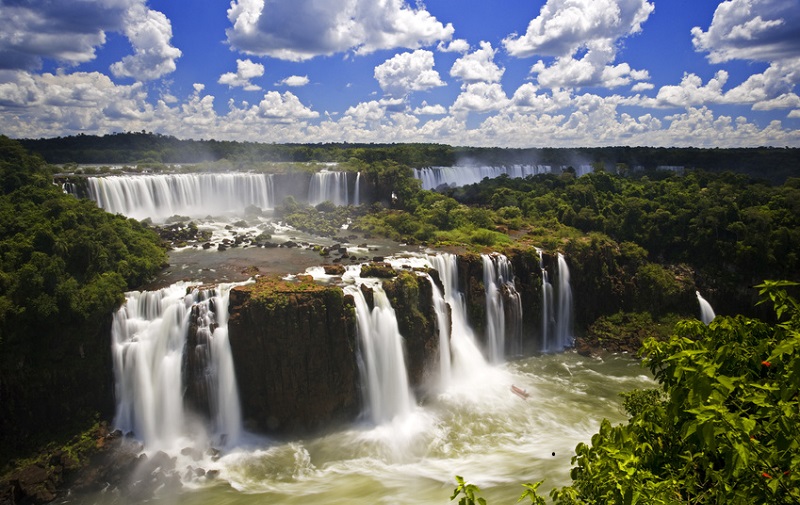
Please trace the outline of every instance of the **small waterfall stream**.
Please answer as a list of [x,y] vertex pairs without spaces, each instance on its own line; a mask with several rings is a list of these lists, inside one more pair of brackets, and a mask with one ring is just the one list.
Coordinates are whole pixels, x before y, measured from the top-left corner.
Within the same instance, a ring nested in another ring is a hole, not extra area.
[[558,295],[557,318],[556,322],[557,326],[556,336],[557,334],[556,348],[552,350],[560,351],[572,345],[574,337],[572,312],[573,308],[573,301],[570,280],[569,269],[565,258],[562,253],[558,253]]
[[714,311],[710,303],[706,299],[702,297],[699,291],[696,291],[696,295],[700,308],[700,320],[706,325],[710,324],[716,316]]

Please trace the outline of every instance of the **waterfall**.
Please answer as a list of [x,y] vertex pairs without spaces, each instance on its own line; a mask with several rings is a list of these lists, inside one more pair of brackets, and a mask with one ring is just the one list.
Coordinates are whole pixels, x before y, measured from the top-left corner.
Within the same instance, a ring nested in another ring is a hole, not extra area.
[[536,248],[536,250],[539,255],[539,265],[542,276],[541,294],[542,298],[541,317],[541,349],[546,352],[550,349],[551,334],[555,327],[554,303],[553,296],[553,287],[550,282],[548,273],[544,265],[543,256],[543,250]]
[[504,357],[505,337],[505,324],[503,300],[498,283],[498,277],[492,257],[486,254],[482,255],[483,269],[483,280],[485,288],[486,302],[486,313],[487,323],[486,328],[487,350],[489,361],[493,363],[497,363],[502,362]]
[[205,216],[211,214],[221,214],[243,209],[251,204],[265,210],[273,208],[275,200],[272,175],[267,174],[245,173],[198,173],[191,174],[129,175],[88,178],[89,195],[102,209],[137,219],[151,218],[155,220],[163,220],[173,215]]
[[354,190],[354,198],[353,205],[358,206],[361,204],[361,191],[360,187],[361,181],[361,176],[362,176],[361,172],[358,172],[356,178]]
[[438,328],[439,328],[439,350],[440,372],[440,389],[445,390],[449,387],[450,379],[452,375],[451,354],[450,349],[451,327],[450,310],[442,292],[429,274],[426,274],[432,288],[432,303],[436,312]]
[[347,181],[347,172],[331,171],[323,170],[313,174],[309,184],[308,197],[308,203],[313,206],[317,205],[325,201],[329,201],[338,206],[350,204]]
[[[485,285],[487,325],[486,331],[487,337],[487,348],[489,360],[494,363],[503,362],[506,351],[506,342],[508,337],[508,347],[511,353],[515,355],[521,354],[522,348],[522,309],[520,296],[516,289],[512,266],[507,257],[503,255],[484,255],[482,256],[483,270],[483,281]],[[508,306],[504,301],[505,297],[509,302]]]
[[513,178],[522,178],[532,175],[550,173],[553,169],[548,165],[509,165],[507,166],[466,166],[444,167],[430,167],[418,169],[414,169],[414,176],[422,182],[423,189],[432,190],[442,185],[455,186],[461,186],[478,183],[485,178],[496,178],[503,175]]
[[708,301],[702,297],[698,290],[696,293],[700,308],[700,318],[703,323],[707,325],[716,317],[714,311],[712,307]]
[[466,313],[466,304],[463,293],[459,290],[458,279],[457,256],[451,253],[444,253],[426,257],[432,267],[438,271],[444,288],[444,298],[450,308],[450,316],[451,322],[450,339],[451,375],[445,382],[449,383],[455,380],[463,381],[480,376],[481,371],[487,367],[487,363],[476,342],[474,332],[467,322]]
[[363,366],[362,375],[363,389],[365,393],[365,403],[368,413],[375,424],[382,424],[409,414],[415,405],[415,400],[409,386],[404,353],[404,340],[399,331],[395,312],[380,284],[372,285],[374,306],[371,311],[362,290],[356,286],[345,286],[345,293],[352,295],[355,301],[360,354]]
[[572,293],[570,283],[569,269],[566,260],[562,254],[558,252],[558,299],[556,327],[556,334],[557,338],[556,342],[557,348],[554,350],[561,350],[572,345],[573,341],[572,312],[573,306]]
[[[147,447],[170,448],[182,438],[192,435],[193,419],[185,393],[193,384],[186,384],[190,380],[186,375],[187,362],[193,362],[200,373],[198,391],[205,392],[206,397],[198,400],[209,408],[211,434],[220,436],[224,445],[234,443],[241,433],[241,416],[227,329],[228,295],[231,285],[221,286],[215,290],[202,290],[185,283],[178,283],[168,288],[152,292],[130,292],[126,294],[126,303],[115,313],[112,328],[112,349],[117,401],[115,426],[125,432],[133,432]],[[191,324],[197,327],[195,348],[186,348]]]

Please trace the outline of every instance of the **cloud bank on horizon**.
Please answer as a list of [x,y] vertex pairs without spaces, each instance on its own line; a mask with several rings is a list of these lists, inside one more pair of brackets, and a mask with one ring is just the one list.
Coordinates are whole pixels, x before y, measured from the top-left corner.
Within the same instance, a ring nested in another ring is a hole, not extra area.
[[0,134],[27,138],[145,130],[178,137],[270,142],[435,142],[456,145],[524,147],[559,147],[625,145],[727,147],[770,145],[800,147],[800,0],[728,0],[687,4],[668,0],[441,0],[343,0],[335,3],[310,0],[239,0],[195,3],[189,8],[167,0],[0,0]]

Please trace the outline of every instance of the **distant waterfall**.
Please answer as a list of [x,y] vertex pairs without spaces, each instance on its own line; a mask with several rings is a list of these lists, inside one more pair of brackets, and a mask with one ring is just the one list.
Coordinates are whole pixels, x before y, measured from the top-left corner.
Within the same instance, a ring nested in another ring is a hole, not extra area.
[[451,370],[452,374],[448,381],[469,379],[479,373],[479,371],[487,367],[487,363],[477,344],[473,329],[469,326],[466,316],[466,304],[463,293],[459,290],[458,279],[457,256],[449,252],[435,255],[428,256],[428,260],[432,267],[438,271],[444,288],[444,297],[451,310],[450,353],[452,361]]
[[129,175],[88,178],[89,195],[102,209],[137,219],[151,218],[155,220],[163,220],[173,215],[205,216],[211,214],[221,214],[243,209],[251,204],[265,210],[274,208],[275,200],[272,176],[268,174],[244,173],[197,173],[191,174]]
[[[507,336],[511,353],[516,355],[521,354],[522,346],[522,313],[521,298],[515,287],[512,266],[507,257],[503,255],[482,255],[483,269],[483,280],[485,288],[486,300],[487,328],[487,348],[489,360],[494,363],[502,362],[505,357]],[[504,297],[510,301],[507,307],[504,301]]]
[[423,189],[432,190],[442,185],[455,186],[461,186],[478,183],[485,178],[496,178],[503,174],[513,178],[522,178],[527,176],[552,172],[552,167],[548,165],[511,165],[509,166],[465,166],[443,167],[430,167],[418,169],[414,169],[414,176],[422,182]]
[[563,255],[558,252],[558,295],[557,318],[557,333],[556,350],[561,350],[572,345],[574,336],[573,327],[573,317],[572,313],[573,307],[572,291],[571,290],[569,268]]
[[338,206],[347,205],[350,203],[347,180],[347,172],[331,171],[323,170],[313,174],[309,183],[308,200],[309,205],[314,206],[326,201],[329,201]]
[[[170,287],[152,292],[129,292],[126,296],[126,304],[115,314],[112,329],[112,347],[117,403],[115,425],[124,432],[133,432],[147,447],[170,448],[183,437],[191,435],[192,417],[186,406],[187,379],[185,372],[187,359],[195,359],[204,375],[200,389],[208,395],[203,400],[209,408],[211,435],[220,436],[223,445],[235,442],[241,433],[241,415],[227,330],[228,294],[231,286],[221,286],[216,290],[199,290],[195,288],[187,295],[188,284],[178,283]],[[197,326],[197,341],[193,349],[186,349],[190,325]]]
[[372,286],[374,303],[374,308],[370,310],[363,293],[358,286],[345,286],[345,293],[352,295],[355,301],[358,333],[361,357],[363,365],[362,376],[368,412],[375,424],[382,424],[410,413],[415,404],[415,400],[409,386],[404,354],[404,340],[399,331],[395,312],[381,286],[377,284]]
[[708,301],[702,297],[698,290],[696,294],[700,307],[700,318],[702,322],[706,325],[710,324],[716,316],[714,311],[712,307]]

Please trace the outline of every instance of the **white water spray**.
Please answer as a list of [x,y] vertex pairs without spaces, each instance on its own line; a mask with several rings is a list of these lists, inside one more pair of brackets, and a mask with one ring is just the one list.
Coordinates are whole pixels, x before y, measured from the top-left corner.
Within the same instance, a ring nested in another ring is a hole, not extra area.
[[555,322],[553,292],[553,287],[549,279],[549,274],[544,266],[543,255],[543,250],[536,248],[536,250],[539,255],[539,265],[542,277],[541,294],[542,298],[541,317],[541,350],[547,352],[550,348],[551,334],[556,325]]
[[[124,432],[132,432],[149,448],[173,448],[185,437],[197,438],[199,426],[194,426],[184,398],[186,386],[182,371],[186,352],[210,353],[207,402],[211,410],[210,434],[224,438],[224,445],[235,443],[241,432],[241,415],[227,330],[228,293],[231,285],[219,287],[220,295],[215,291],[201,291],[185,283],[179,283],[156,292],[128,292],[126,304],[115,314],[112,329],[112,350],[116,388],[117,407],[115,425]],[[211,345],[204,349],[185,349],[193,306],[197,306],[198,337]]]
[[482,255],[483,271],[483,276],[486,298],[487,330],[487,339],[489,360],[494,363],[499,363],[504,360],[507,348],[512,355],[520,355],[522,351],[522,307],[521,298],[514,283],[513,269],[511,263],[505,255]]
[[203,216],[241,210],[250,205],[265,209],[273,209],[275,200],[272,175],[266,174],[244,173],[199,173],[188,174],[132,175],[88,178],[90,198],[107,211],[139,219],[151,218],[155,220],[163,220],[173,215]]
[[363,364],[362,377],[363,387],[366,392],[366,405],[368,413],[375,424],[382,424],[407,415],[411,412],[415,404],[415,400],[409,386],[404,353],[404,340],[399,331],[395,312],[380,284],[372,284],[374,306],[371,311],[362,290],[357,286],[348,286],[344,288],[345,293],[353,296],[356,306],[357,325],[361,356]]
[[343,172],[322,170],[313,174],[309,184],[308,199],[308,203],[313,206],[317,205],[325,201],[329,201],[338,206],[346,205],[350,204],[347,180],[347,172]]
[[472,378],[480,377],[482,372],[487,369],[488,365],[477,344],[474,332],[467,322],[466,313],[466,304],[463,294],[459,289],[458,282],[457,256],[449,252],[435,255],[428,256],[428,260],[432,267],[438,271],[444,288],[444,298],[450,308],[451,316],[450,350],[451,360],[451,376],[446,381],[447,383],[468,381]]
[[702,322],[706,325],[710,324],[716,316],[714,311],[712,307],[708,301],[702,297],[698,290],[696,292],[696,296],[698,300],[700,308],[700,318]]
[[572,292],[571,290],[569,269],[563,254],[558,253],[558,289],[557,334],[556,350],[559,351],[572,345],[574,336],[573,329],[573,318],[572,314],[573,306]]

